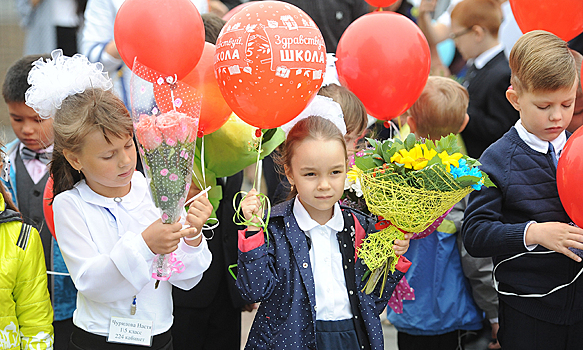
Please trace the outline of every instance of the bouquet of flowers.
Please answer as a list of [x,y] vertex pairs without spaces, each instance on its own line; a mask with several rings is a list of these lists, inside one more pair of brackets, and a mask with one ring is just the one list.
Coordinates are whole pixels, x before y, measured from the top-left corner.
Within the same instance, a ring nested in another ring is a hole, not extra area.
[[[180,219],[191,183],[201,101],[200,97],[193,88],[176,80],[176,77],[165,77],[135,61],[133,67],[133,73],[130,84],[131,88],[131,107],[135,133],[153,201],[160,210],[163,223],[175,223]],[[182,272],[185,266],[173,254],[160,254],[154,259],[152,277],[157,280],[156,288],[160,280],[168,280],[173,272]]]
[[417,141],[412,133],[403,141],[397,139],[381,142],[371,139],[367,139],[372,147],[356,154],[355,164],[348,173],[348,177],[357,178],[370,213],[381,217],[377,227],[381,230],[368,236],[357,249],[358,255],[372,272],[365,288],[366,293],[371,293],[384,275],[383,284],[389,271],[394,271],[397,260],[392,248],[394,239],[403,239],[404,232],[419,233],[424,231],[453,206],[473,190],[478,190],[483,186],[489,187],[494,186],[487,175],[478,169],[480,163],[476,160],[460,153],[455,134],[451,134],[435,142],[425,139]]

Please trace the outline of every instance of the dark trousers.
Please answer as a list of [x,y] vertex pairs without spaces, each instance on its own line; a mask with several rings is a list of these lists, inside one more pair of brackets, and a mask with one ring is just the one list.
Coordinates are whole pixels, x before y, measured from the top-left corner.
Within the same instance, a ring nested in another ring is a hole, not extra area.
[[72,332],[77,328],[73,323],[71,318],[60,321],[53,321],[54,335],[54,350],[66,350],[68,347]]
[[439,335],[431,336],[425,336],[413,335],[402,332],[398,332],[398,350],[456,350],[458,349],[463,350],[463,345],[461,341],[461,332],[460,330]]
[[351,319],[344,319],[346,320],[330,321],[324,321],[316,320],[316,335],[317,349],[330,350],[359,350],[360,348],[357,335],[354,326],[354,321]]
[[173,337],[173,341],[174,347],[178,350],[239,350],[241,337],[241,309],[233,307],[226,285],[223,284],[219,287],[217,295],[208,307],[200,308],[192,308],[175,306],[173,311],[174,317],[173,325],[171,329]]
[[529,316],[509,306],[501,300],[499,302],[499,320],[500,328],[498,332],[498,339],[503,349],[522,350],[546,350],[550,349],[557,350],[579,350],[583,348],[583,321],[572,325],[559,325],[546,322]]
[[57,47],[62,49],[65,56],[72,56],[78,52],[77,45],[77,35],[78,27],[64,27],[56,26],[57,43]]
[[107,337],[87,332],[77,327],[71,336],[68,348],[70,350],[135,350],[140,349],[163,350],[173,350],[172,336],[170,331],[154,336],[152,342],[152,346],[148,348],[140,345],[134,345],[114,343],[107,342]]

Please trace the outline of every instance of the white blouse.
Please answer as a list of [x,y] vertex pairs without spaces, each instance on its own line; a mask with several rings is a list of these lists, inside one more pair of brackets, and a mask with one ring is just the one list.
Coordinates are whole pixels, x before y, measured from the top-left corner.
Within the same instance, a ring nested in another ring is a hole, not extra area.
[[329,321],[349,319],[353,317],[347,289],[339,243],[337,233],[344,229],[344,219],[339,204],[335,203],[333,216],[324,226],[313,220],[300,201],[298,196],[296,196],[293,209],[293,213],[300,228],[312,241],[309,256],[315,285],[316,307],[316,319]]
[[89,332],[106,336],[109,331],[110,318],[114,309],[124,315],[130,315],[131,305],[135,294],[138,314],[143,312],[155,315],[152,335],[161,334],[171,327],[173,319],[172,313],[173,307],[171,292],[173,285],[185,290],[191,289],[201,280],[203,272],[210,266],[211,254],[204,238],[198,247],[192,247],[181,241],[175,253],[185,266],[184,272],[173,274],[169,281],[163,282],[155,289],[151,266],[155,256],[145,242],[141,234],[149,225],[160,217],[160,213],[152,201],[146,180],[141,173],[135,172],[131,181],[131,191],[118,202],[111,198],[104,197],[92,191],[83,179],[74,188],[57,195],[53,205],[55,230],[59,245],[70,274],[77,289],[77,307],[72,318],[75,325]]

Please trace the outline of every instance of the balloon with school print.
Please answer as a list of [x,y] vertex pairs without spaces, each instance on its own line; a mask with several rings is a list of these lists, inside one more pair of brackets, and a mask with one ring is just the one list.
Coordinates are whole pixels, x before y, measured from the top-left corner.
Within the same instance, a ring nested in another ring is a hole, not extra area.
[[324,40],[314,21],[304,12],[291,4],[273,1],[261,1],[247,6],[230,18],[223,28],[217,40],[214,67],[220,90],[228,105],[240,118],[249,124],[259,128],[266,129],[281,126],[298,115],[317,93],[322,83],[326,66],[326,52]]

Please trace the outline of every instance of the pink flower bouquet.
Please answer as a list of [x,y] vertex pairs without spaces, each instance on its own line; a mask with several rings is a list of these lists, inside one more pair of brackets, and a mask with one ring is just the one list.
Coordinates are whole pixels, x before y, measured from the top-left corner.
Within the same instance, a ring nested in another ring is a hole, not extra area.
[[[136,137],[153,201],[160,210],[163,223],[176,223],[184,211],[184,206],[191,182],[201,101],[200,97],[193,88],[176,80],[176,77],[165,77],[135,61],[133,68],[133,75],[130,83],[132,115]],[[154,259],[152,277],[158,280],[168,280],[173,272],[181,272],[185,266],[173,254],[159,255]]]

